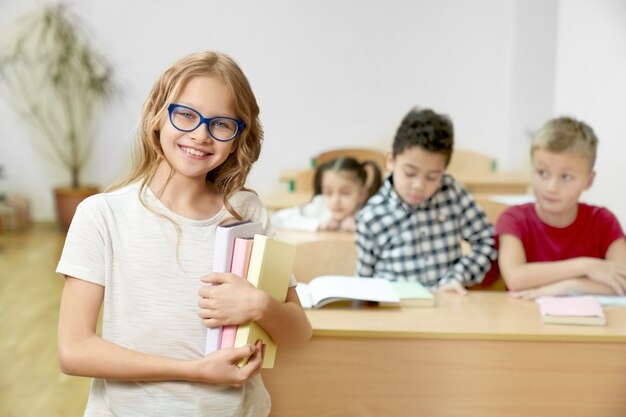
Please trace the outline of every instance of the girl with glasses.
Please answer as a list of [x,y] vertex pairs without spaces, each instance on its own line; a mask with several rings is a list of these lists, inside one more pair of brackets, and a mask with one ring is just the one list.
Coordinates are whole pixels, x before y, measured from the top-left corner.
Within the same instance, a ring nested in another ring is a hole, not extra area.
[[[265,233],[272,236],[266,211],[256,194],[244,188],[246,177],[260,153],[262,134],[257,103],[248,81],[237,64],[226,55],[209,52],[187,56],[165,71],[154,85],[142,111],[133,168],[129,176],[103,193],[82,201],[75,215],[56,271],[65,277],[59,320],[58,342],[60,365],[66,374],[94,377],[85,416],[120,416],[160,415],[177,416],[268,416],[271,401],[259,375],[263,357],[262,342],[241,348],[227,348],[204,355],[207,328],[257,321],[279,345],[303,344],[311,335],[311,327],[291,286],[285,303],[280,303],[235,274],[211,273],[216,227],[230,218],[263,222]],[[103,315],[101,336],[96,330],[100,309]],[[247,356],[251,359],[241,368],[236,362]]]

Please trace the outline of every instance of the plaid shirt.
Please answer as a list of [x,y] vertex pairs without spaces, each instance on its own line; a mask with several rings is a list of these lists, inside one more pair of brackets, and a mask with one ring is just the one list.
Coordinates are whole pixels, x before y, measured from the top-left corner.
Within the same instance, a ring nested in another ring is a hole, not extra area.
[[[416,206],[412,206],[404,202],[394,189],[392,176],[388,177],[379,191],[372,197],[358,214],[356,238],[358,254],[357,275],[362,276],[374,276],[394,280],[418,281],[431,288],[456,280],[466,286],[480,283],[496,257],[494,230],[484,213],[465,189],[449,175],[444,174],[440,186],[430,199]],[[462,256],[461,243],[465,239],[471,246],[470,252]]]

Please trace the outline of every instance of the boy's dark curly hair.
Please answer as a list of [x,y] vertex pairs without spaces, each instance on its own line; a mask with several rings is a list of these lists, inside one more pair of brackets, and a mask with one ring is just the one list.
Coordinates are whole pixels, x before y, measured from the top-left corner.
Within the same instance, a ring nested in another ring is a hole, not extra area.
[[407,149],[414,146],[418,146],[427,151],[439,153],[445,155],[447,167],[452,155],[454,140],[454,131],[452,121],[448,116],[437,113],[430,109],[420,109],[414,108],[403,119],[398,129],[392,145],[392,152],[394,157],[402,153]]

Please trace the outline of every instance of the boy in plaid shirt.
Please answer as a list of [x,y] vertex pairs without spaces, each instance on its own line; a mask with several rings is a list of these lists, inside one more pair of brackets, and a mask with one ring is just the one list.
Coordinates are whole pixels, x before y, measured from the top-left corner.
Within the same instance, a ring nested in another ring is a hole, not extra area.
[[[444,173],[453,152],[453,126],[450,119],[429,109],[413,109],[404,118],[397,131],[387,162],[389,174],[380,190],[367,203],[357,215],[356,239],[358,254],[357,275],[368,277],[381,277],[391,280],[418,281],[431,289],[451,290],[465,294],[465,287],[480,283],[496,257],[494,230],[484,213],[471,196],[453,177]],[[470,247],[469,252],[462,254],[461,241],[466,241]]]

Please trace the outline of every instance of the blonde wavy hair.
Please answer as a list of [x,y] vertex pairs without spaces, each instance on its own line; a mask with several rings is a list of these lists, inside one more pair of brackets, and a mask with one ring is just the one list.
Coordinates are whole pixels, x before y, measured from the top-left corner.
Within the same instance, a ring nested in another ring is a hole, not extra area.
[[143,107],[137,135],[132,154],[133,166],[130,174],[124,179],[110,186],[107,191],[115,190],[136,181],[141,180],[139,195],[142,204],[146,205],[142,198],[143,192],[154,175],[161,162],[165,161],[170,166],[171,172],[167,184],[174,174],[174,168],[165,157],[159,141],[160,125],[166,118],[168,105],[174,101],[188,82],[195,77],[215,77],[224,82],[230,90],[234,101],[235,117],[245,122],[245,128],[233,141],[234,150],[222,164],[207,174],[206,181],[211,182],[219,193],[223,194],[223,203],[228,212],[235,218],[241,220],[242,216],[230,205],[230,199],[234,193],[246,189],[244,185],[253,163],[258,159],[263,139],[263,131],[258,117],[259,109],[257,102],[247,78],[236,62],[226,54],[215,52],[202,52],[188,55],[175,63],[161,75],[155,83]]

